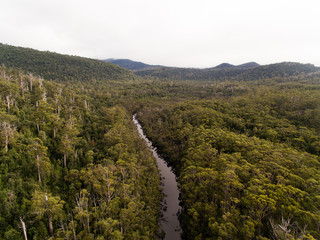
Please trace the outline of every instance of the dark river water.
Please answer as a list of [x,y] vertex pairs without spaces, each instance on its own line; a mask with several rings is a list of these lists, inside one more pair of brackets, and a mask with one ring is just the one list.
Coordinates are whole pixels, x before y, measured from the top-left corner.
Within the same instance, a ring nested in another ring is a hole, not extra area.
[[149,148],[153,154],[156,159],[157,164],[161,174],[163,187],[163,191],[165,195],[164,200],[166,209],[163,213],[163,218],[161,221],[161,227],[165,233],[165,240],[180,240],[181,238],[180,236],[181,230],[177,215],[180,209],[179,202],[179,189],[178,189],[175,175],[172,171],[171,167],[168,167],[164,159],[160,157],[157,153],[156,149],[152,146],[152,142],[148,140],[143,131],[143,130],[136,117],[136,115],[133,115],[133,121],[138,131],[141,138],[145,140],[146,144]]

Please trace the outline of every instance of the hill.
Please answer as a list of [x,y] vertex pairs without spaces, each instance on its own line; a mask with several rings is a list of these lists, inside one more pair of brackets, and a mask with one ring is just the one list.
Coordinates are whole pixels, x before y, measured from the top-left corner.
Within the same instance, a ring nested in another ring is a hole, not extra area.
[[260,65],[258,63],[254,62],[247,62],[249,63],[245,63],[240,65],[235,66],[238,68],[248,68],[259,67]]
[[215,67],[213,68],[215,69],[220,69],[233,68],[237,66],[227,63],[223,63]]
[[133,61],[129,59],[115,59],[111,58],[109,59],[103,60],[103,61],[115,64],[121,67],[125,68],[129,70],[138,70],[143,69],[158,68],[163,67],[165,66],[157,65],[151,65],[144,63],[136,61]]
[[216,80],[220,81],[227,80],[239,80],[243,81],[264,79],[268,78],[279,77],[288,77],[303,74],[311,73],[315,72],[320,71],[320,68],[315,66],[311,64],[305,64],[290,62],[279,63],[253,67],[257,64],[253,63],[249,63],[233,67],[231,64],[222,64],[214,68],[205,69],[187,68],[169,68],[149,69],[136,71],[135,73],[140,76],[157,78],[164,79],[189,80]]
[[223,63],[215,67],[211,68],[208,69],[225,69],[236,68],[245,69],[250,68],[257,67],[261,66],[257,63],[255,62],[247,62],[249,63],[245,63],[240,65],[234,65],[227,63]]
[[48,80],[53,79],[61,81],[86,81],[94,79],[97,80],[110,80],[133,79],[135,78],[134,74],[127,70],[116,65],[98,60],[75,56],[64,55],[46,51],[40,51],[28,48],[17,47],[3,44],[0,43],[0,64],[9,67],[21,68],[25,72],[31,72],[40,76]]

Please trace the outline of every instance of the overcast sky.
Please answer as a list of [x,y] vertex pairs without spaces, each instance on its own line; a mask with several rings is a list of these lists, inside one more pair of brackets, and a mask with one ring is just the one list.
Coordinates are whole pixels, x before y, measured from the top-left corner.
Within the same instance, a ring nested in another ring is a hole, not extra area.
[[16,0],[0,0],[0,42],[11,45],[27,47],[61,53],[100,59],[115,58],[127,58],[152,64],[186,67],[210,67],[226,62],[237,64],[253,61],[264,64],[286,61],[295,61],[305,63],[312,63],[320,67],[320,0],[156,0]]

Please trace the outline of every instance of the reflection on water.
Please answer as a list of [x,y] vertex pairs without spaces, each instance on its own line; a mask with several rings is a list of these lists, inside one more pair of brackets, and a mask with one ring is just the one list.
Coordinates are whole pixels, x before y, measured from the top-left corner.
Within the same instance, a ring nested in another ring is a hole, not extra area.
[[145,140],[146,144],[152,152],[154,157],[156,158],[157,163],[162,179],[163,189],[165,196],[164,200],[165,204],[165,209],[163,212],[164,217],[161,222],[161,226],[166,235],[164,239],[167,240],[180,240],[181,238],[180,236],[181,230],[177,215],[178,211],[180,210],[179,201],[178,196],[179,198],[179,191],[177,185],[175,174],[172,171],[171,167],[168,167],[165,161],[157,154],[156,150],[152,145],[152,144],[147,138],[144,134],[141,126],[136,118],[136,113],[133,117],[133,121],[138,131],[141,138]]

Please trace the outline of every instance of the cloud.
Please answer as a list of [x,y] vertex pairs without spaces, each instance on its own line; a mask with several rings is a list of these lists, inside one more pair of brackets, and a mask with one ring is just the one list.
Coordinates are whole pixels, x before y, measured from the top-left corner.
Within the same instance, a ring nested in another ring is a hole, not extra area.
[[0,41],[4,43],[63,53],[103,59],[112,57],[117,58],[129,58],[146,62],[152,64],[158,64],[178,66],[207,67],[224,62],[238,64],[248,61],[256,61],[263,64],[280,61],[294,61],[311,62],[320,66],[320,57],[318,53],[320,38],[320,23],[317,11],[320,6],[317,0],[295,1],[277,1],[229,0],[223,1],[201,0],[165,0],[161,1],[145,0],[133,0],[104,1],[100,0],[84,1],[67,0],[67,1],[12,0],[2,3],[0,15]]

